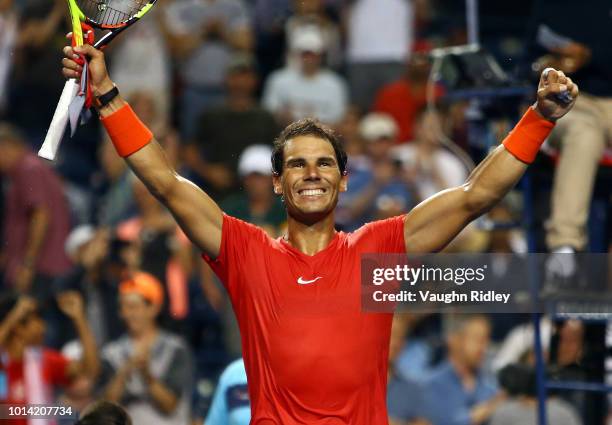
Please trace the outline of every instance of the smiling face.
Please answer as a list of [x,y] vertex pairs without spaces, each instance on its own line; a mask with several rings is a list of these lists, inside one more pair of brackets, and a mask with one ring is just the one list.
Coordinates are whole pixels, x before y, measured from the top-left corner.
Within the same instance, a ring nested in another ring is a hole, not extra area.
[[347,176],[342,174],[332,145],[329,141],[315,136],[305,135],[288,140],[285,144],[283,154],[283,164],[282,175],[274,177],[274,193],[283,195],[289,216],[304,224],[313,224],[331,214],[337,205],[339,193],[347,190]]

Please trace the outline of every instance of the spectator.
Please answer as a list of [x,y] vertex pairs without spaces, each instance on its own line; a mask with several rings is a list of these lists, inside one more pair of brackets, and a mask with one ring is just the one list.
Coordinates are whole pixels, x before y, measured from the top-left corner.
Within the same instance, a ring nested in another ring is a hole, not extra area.
[[163,284],[164,296],[164,301],[159,320],[163,328],[177,332],[182,331],[183,320],[187,317],[189,306],[187,280],[192,267],[191,260],[191,245],[170,214],[148,191],[141,181],[134,179],[132,183],[134,196],[138,210],[138,215],[119,224],[116,230],[120,239],[133,245],[133,254],[129,265],[132,270],[141,270],[151,274]]
[[181,119],[181,136],[188,140],[194,137],[199,117],[205,109],[222,104],[225,94],[223,85],[227,67],[234,52],[250,52],[253,47],[253,38],[250,18],[247,8],[242,0],[176,0],[166,7],[166,33],[168,37],[170,49],[175,55],[179,65],[180,74],[184,87],[181,97],[180,115]]
[[[71,407],[74,414],[82,411],[90,404],[95,401],[95,379],[85,375],[79,375],[72,379],[68,385],[64,387],[62,393],[57,397],[57,402],[62,405]],[[82,346],[78,340],[73,340],[62,347],[61,354],[70,361],[80,361],[82,358]],[[63,425],[67,422],[59,418],[58,425]],[[69,424],[73,424],[72,419]]]
[[[82,361],[70,361],[59,352],[42,346],[46,325],[38,312],[36,303],[33,299],[21,296],[18,300],[9,298],[2,306],[0,329],[1,366],[6,378],[7,391],[0,403],[13,404],[50,404],[54,403],[53,394],[55,387],[68,385],[74,378],[80,375],[95,379],[99,370],[99,363],[95,341],[86,319],[82,298],[77,292],[68,291],[58,295],[58,304],[62,312],[70,318],[76,329],[83,348]],[[24,419],[4,420],[7,425],[24,425],[29,422]]]
[[222,202],[221,207],[226,213],[261,227],[274,237],[280,236],[284,224],[286,220],[286,211],[280,199],[272,193],[272,172],[269,162],[272,155],[272,148],[267,145],[252,145],[242,152],[238,166],[238,173],[242,180],[243,192],[229,197]]
[[[128,98],[132,98],[135,93],[149,93],[154,108],[158,113],[154,128],[168,124],[170,115],[171,73],[171,59],[164,31],[164,2],[148,13],[148,17],[132,28],[129,37],[120,37],[113,41],[113,47],[110,51],[111,63],[111,71],[118,86],[122,87],[123,94]],[[158,138],[158,132],[153,132]],[[133,105],[133,98],[129,101]],[[147,124],[149,124],[146,120],[142,120]]]
[[189,396],[191,392],[191,358],[187,347],[181,339],[174,335],[159,329],[155,321],[161,310],[164,301],[163,289],[159,281],[149,274],[143,273],[134,273],[131,278],[122,282],[119,287],[120,297],[120,311],[127,328],[127,334],[104,347],[102,351],[102,373],[103,395],[109,401],[118,402],[125,406],[135,424],[176,424],[184,425],[189,420]]
[[243,359],[238,359],[228,365],[220,377],[212,404],[203,425],[249,425],[251,417],[249,393],[248,392],[246,372]]
[[5,257],[5,281],[20,293],[31,293],[42,298],[49,296],[53,279],[69,269],[70,263],[62,248],[70,228],[69,208],[64,195],[61,181],[54,171],[39,159],[29,148],[20,132],[15,128],[7,124],[0,124],[0,171],[11,185],[5,195],[4,240],[2,250]]
[[98,155],[100,159],[102,174],[94,182],[94,189],[97,193],[96,207],[94,210],[94,222],[102,226],[115,226],[119,223],[135,214],[135,206],[131,182],[132,176],[122,158],[118,156],[110,142],[105,134],[105,139],[99,148]]
[[[492,363],[492,367],[495,372],[501,371],[503,368],[533,356],[534,348],[534,328],[532,323],[518,325],[508,332],[504,340],[500,345],[495,357]],[[547,359],[550,349],[550,342],[553,331],[553,324],[548,317],[544,317],[540,322],[540,330],[541,334],[542,348]]]
[[119,307],[117,285],[119,274],[124,271],[122,266],[119,272],[116,266],[112,264],[114,256],[111,252],[112,244],[109,231],[105,229],[96,229],[89,225],[81,225],[72,230],[67,239],[65,249],[74,266],[70,272],[57,281],[57,286],[64,290],[77,290],[84,295],[86,302],[86,313],[98,346],[102,347],[106,343],[119,337],[124,330],[118,314]]
[[[494,381],[486,376],[482,369],[490,338],[490,324],[488,318],[484,316],[463,314],[465,315],[451,317],[447,336],[448,358],[434,369],[430,377],[426,380],[424,394],[425,399],[424,406],[425,417],[434,425],[479,425],[485,423],[491,416],[501,401]],[[444,395],[443,401],[439,398]]]
[[[398,138],[399,142],[412,141],[415,136],[414,127],[419,113],[427,104],[427,90],[430,65],[428,56],[424,53],[415,53],[409,58],[404,74],[401,78],[382,87],[377,93],[372,109],[376,112],[389,114],[395,119],[400,129]],[[437,86],[435,95],[439,96],[441,90]]]
[[[404,144],[394,147],[392,155],[402,164],[404,177],[414,189],[415,194],[419,202],[428,198],[445,189],[462,185],[468,177],[468,170],[465,164],[453,153],[444,147],[441,142],[444,137],[440,116],[435,112],[427,110],[423,110],[416,116],[415,131],[416,140],[412,143]],[[473,223],[462,230],[452,243],[445,248],[445,252],[480,252],[486,246],[487,238],[483,232],[479,232]]]
[[[21,6],[20,18],[16,44],[14,50],[12,71],[9,78],[9,94],[7,114],[9,120],[24,130],[29,143],[37,145],[43,140],[65,81],[57,73],[57,64],[61,57],[61,46],[65,45],[65,37],[68,20],[66,20],[66,3],[60,0],[43,1],[16,2],[15,6]],[[3,30],[0,34],[4,37],[5,34]]]
[[79,420],[75,425],[133,425],[130,417],[127,413],[120,405],[103,400],[101,400],[90,405],[84,410]]
[[[581,95],[574,110],[564,119],[559,122],[551,136],[551,142],[560,149],[560,158],[556,169],[551,199],[551,213],[547,228],[546,240],[549,251],[569,254],[587,249],[586,225],[598,165],[606,146],[610,147],[612,138],[612,59],[605,41],[612,36],[612,27],[610,23],[610,3],[605,0],[597,0],[589,3],[589,7],[577,9],[570,17],[561,12],[562,8],[574,4],[569,0],[540,0],[535,3],[535,8],[529,40],[531,44],[531,59],[535,59],[535,66],[556,66],[581,84]],[[566,254],[562,261],[564,267],[553,267],[560,262],[552,261],[549,272],[566,276],[573,273],[574,258]],[[553,46],[546,42],[546,34],[551,31],[563,37],[562,43]]]
[[191,143],[185,147],[185,156],[186,164],[197,177],[197,181],[207,188],[212,189],[212,193],[227,194],[227,189],[237,189],[238,185],[235,173],[238,165],[237,154],[251,144],[271,144],[277,134],[278,128],[272,115],[258,105],[255,95],[258,83],[258,78],[253,58],[249,55],[241,54],[234,56],[228,66],[226,78],[226,85],[228,96],[225,104],[217,108],[205,111],[200,118],[198,129]]
[[[337,24],[326,15],[324,0],[293,0],[294,8],[294,14],[287,21],[285,25],[286,39],[290,42],[296,40],[296,34],[312,26],[317,27],[321,33],[325,46],[327,46],[326,62],[329,67],[333,69],[339,69],[342,63],[342,56],[341,35]],[[296,58],[288,58],[291,63],[295,63],[299,67],[299,53]],[[295,52],[295,48],[289,48],[290,53]]]
[[420,383],[412,379],[399,376],[395,368],[395,362],[406,341],[406,336],[411,319],[409,316],[396,314],[393,319],[393,323],[391,333],[389,355],[389,372],[390,374],[387,392],[387,403],[390,425],[429,425],[429,423],[420,417],[423,404],[422,395],[423,395]]
[[352,101],[364,111],[370,110],[376,92],[384,85],[398,79],[401,75],[410,52],[413,41],[414,23],[413,0],[354,0],[349,2],[347,13],[348,49],[347,55],[350,90]]
[[260,69],[261,80],[265,80],[271,72],[282,66],[284,62],[285,44],[285,30],[284,23],[291,13],[292,0],[250,0],[253,10],[253,18],[255,30],[255,52]]
[[366,142],[366,157],[351,159],[349,172],[351,176],[351,183],[347,191],[340,196],[338,222],[345,230],[352,230],[371,220],[398,215],[409,210],[413,203],[413,196],[402,176],[401,165],[391,157],[391,149],[396,144],[398,129],[395,122],[390,116],[383,114],[368,114],[360,123],[360,135]]
[[395,148],[393,154],[401,162],[414,183],[419,200],[424,200],[444,189],[461,185],[467,179],[467,169],[460,159],[448,150],[443,147],[441,141],[444,136],[439,114],[428,110],[422,110],[415,118],[415,138],[414,143],[400,145]]
[[167,158],[174,167],[178,167],[179,157],[179,136],[177,131],[172,127],[168,121],[168,115],[161,109],[160,102],[155,91],[147,90],[137,90],[132,92],[129,98],[130,105],[140,118],[151,130],[158,141],[162,146],[166,154]]
[[[501,370],[499,376],[500,384],[506,392],[510,398],[502,403],[495,411],[490,420],[490,425],[537,425],[537,404],[535,378],[535,372],[532,368],[516,364],[508,366]],[[582,422],[574,408],[568,403],[556,397],[549,397],[546,402],[547,419],[549,424],[562,425],[581,425]]]
[[331,125],[339,123],[343,118],[346,111],[347,99],[347,93],[345,83],[340,76],[322,66],[323,55],[325,48],[324,40],[320,30],[315,26],[311,26],[294,33],[294,39],[290,41],[291,48],[300,56],[298,68],[286,67],[271,74],[265,85],[263,99],[264,106],[276,116],[279,123],[284,125],[291,121],[309,117],[316,118],[325,123]]

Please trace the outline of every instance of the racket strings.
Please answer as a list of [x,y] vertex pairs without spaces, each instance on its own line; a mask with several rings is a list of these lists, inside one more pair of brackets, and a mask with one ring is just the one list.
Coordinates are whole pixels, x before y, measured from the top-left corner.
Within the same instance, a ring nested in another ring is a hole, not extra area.
[[147,4],[148,0],[78,0],[77,3],[83,14],[92,21],[103,26],[114,26],[119,25],[127,21],[131,18]]

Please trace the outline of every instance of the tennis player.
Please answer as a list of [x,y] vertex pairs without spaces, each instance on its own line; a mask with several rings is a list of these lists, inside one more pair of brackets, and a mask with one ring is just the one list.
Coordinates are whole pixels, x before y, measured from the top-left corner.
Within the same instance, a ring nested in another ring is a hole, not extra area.
[[[89,57],[92,86],[101,120],[118,152],[154,195],[165,205],[223,282],[229,293],[240,327],[252,409],[252,423],[260,425],[323,424],[384,425],[388,423],[385,403],[388,353],[392,314],[365,314],[360,311],[360,254],[368,253],[436,252],[444,247],[471,221],[495,205],[519,180],[557,120],[571,109],[578,94],[578,87],[561,72],[550,69],[540,79],[536,100],[504,142],[477,167],[462,186],[444,191],[423,202],[406,215],[367,224],[353,233],[337,232],[334,227],[334,214],[339,194],[347,189],[346,155],[336,135],[316,121],[304,120],[290,124],[276,140],[272,159],[273,191],[284,198],[287,211],[288,229],[285,236],[273,240],[261,229],[224,214],[210,197],[171,168],[160,146],[122,98],[107,73],[103,53],[89,46],[64,48],[63,73],[66,78],[77,78],[80,68],[74,61],[74,50]],[[555,96],[566,90],[572,95],[572,102],[564,103]]]

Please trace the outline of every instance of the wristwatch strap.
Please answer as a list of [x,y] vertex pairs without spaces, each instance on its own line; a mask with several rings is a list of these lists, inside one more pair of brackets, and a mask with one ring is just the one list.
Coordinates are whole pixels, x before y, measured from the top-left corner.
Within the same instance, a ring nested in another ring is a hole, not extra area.
[[119,90],[115,85],[111,90],[97,97],[98,104],[98,108],[101,108],[107,105],[119,94]]

